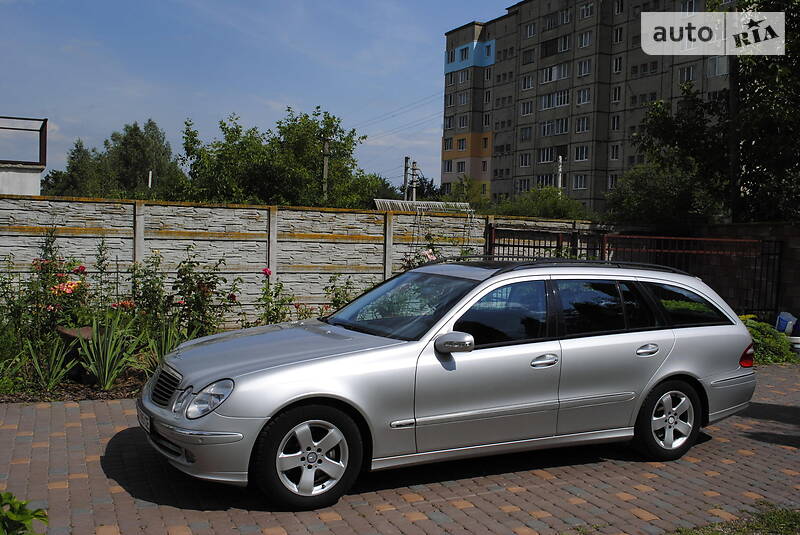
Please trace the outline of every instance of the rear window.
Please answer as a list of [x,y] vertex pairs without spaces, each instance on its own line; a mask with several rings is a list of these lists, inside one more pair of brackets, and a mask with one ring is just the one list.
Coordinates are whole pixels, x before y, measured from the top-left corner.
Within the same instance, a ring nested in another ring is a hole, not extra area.
[[716,325],[730,323],[730,321],[718,308],[702,297],[691,291],[671,285],[658,283],[644,283],[663,308],[666,313],[668,321],[675,326],[691,326]]
[[619,287],[622,295],[627,322],[628,329],[645,329],[658,327],[660,323],[653,310],[647,303],[635,285],[628,281],[619,281]]

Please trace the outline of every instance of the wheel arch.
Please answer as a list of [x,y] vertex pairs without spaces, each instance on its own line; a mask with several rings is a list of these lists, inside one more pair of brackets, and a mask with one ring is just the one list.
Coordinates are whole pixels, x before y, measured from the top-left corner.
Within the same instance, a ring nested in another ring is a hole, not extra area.
[[[373,446],[373,435],[369,424],[363,413],[354,405],[340,398],[328,395],[315,395],[307,397],[293,400],[276,410],[272,416],[263,423],[262,430],[277,416],[287,411],[301,406],[314,405],[324,405],[337,409],[351,417],[356,424],[362,437],[363,454],[361,471],[363,471],[371,465]],[[257,441],[253,445],[250,454],[249,467],[248,472],[251,476],[254,465],[255,452]],[[253,480],[249,476],[247,480]]]
[[[690,385],[696,391],[701,403],[701,427],[707,426],[709,422],[709,402],[706,390],[701,381],[692,375],[685,373],[678,372],[661,378],[650,387],[646,395],[642,396],[642,404],[647,396],[656,388],[665,382],[677,380],[682,381]],[[638,409],[641,410],[641,403]]]

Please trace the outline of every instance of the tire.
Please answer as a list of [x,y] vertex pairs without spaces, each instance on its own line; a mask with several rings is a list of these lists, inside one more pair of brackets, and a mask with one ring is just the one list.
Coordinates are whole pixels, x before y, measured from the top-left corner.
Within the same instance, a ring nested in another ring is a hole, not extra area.
[[351,487],[361,470],[363,454],[362,441],[358,427],[351,417],[339,410],[325,405],[307,405],[290,409],[273,418],[262,430],[254,448],[253,467],[250,478],[255,480],[256,486],[275,504],[294,510],[316,509],[332,505]]
[[671,380],[656,386],[645,399],[636,421],[634,443],[641,453],[650,459],[661,461],[675,460],[684,455],[696,442],[702,422],[702,406],[698,394],[691,385],[679,380]]

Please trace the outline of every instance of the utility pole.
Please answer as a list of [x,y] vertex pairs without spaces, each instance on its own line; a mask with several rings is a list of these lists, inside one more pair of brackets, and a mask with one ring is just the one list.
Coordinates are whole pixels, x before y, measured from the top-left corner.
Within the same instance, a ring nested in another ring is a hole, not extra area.
[[418,183],[418,171],[417,162],[413,160],[412,165],[412,179],[411,183],[412,191],[412,201],[416,202],[416,190]]
[[557,186],[560,194],[562,193],[563,181],[562,182],[563,170],[563,156],[559,154],[558,158],[557,171]]
[[152,170],[150,170],[148,174],[148,189],[151,189],[152,187]]
[[404,162],[403,187],[403,199],[408,201],[408,176],[410,157],[405,155]]
[[322,184],[323,202],[327,202],[328,194],[328,176],[329,148],[329,142],[328,138],[323,138],[323,169]]

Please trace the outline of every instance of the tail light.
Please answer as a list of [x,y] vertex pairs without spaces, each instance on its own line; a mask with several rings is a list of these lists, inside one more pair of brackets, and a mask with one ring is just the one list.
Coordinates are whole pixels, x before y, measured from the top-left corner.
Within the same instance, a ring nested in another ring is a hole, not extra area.
[[740,358],[739,365],[744,368],[749,368],[753,366],[754,360],[754,348],[752,342],[745,350],[742,354]]

